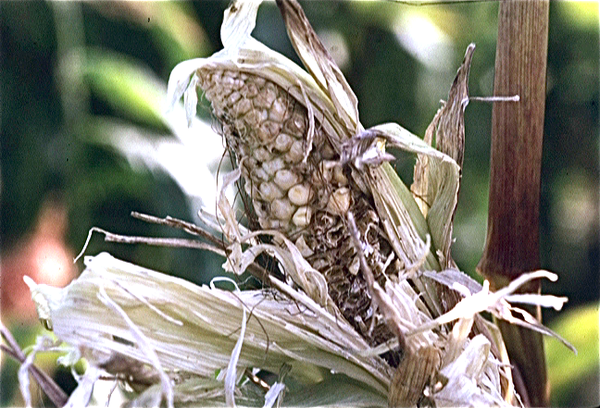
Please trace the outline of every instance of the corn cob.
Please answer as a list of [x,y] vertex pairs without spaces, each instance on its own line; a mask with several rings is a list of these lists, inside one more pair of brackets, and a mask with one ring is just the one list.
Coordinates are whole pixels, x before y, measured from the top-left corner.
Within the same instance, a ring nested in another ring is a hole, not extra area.
[[393,269],[386,262],[392,250],[383,233],[378,216],[371,199],[353,182],[349,169],[340,163],[338,155],[317,122],[313,134],[309,137],[309,120],[306,107],[278,85],[255,74],[231,70],[213,70],[204,68],[198,71],[199,85],[221,124],[228,147],[237,158],[245,183],[245,192],[250,196],[261,228],[278,230],[295,243],[303,255],[327,280],[329,294],[349,323],[373,346],[390,339],[392,335],[381,318],[374,311],[367,286],[360,270],[360,264],[346,224],[345,214],[351,210],[355,216],[362,242],[366,242],[370,247],[366,252],[367,262],[382,285],[386,267]]

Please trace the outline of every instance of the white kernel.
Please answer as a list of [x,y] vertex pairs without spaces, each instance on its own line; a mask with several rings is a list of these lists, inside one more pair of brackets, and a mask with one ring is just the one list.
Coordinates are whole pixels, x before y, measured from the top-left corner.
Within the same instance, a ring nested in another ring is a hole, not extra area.
[[336,164],[336,162],[334,161],[324,160],[319,163],[320,175],[321,176],[322,176],[325,181],[330,182],[332,179],[333,174],[333,169]]
[[237,78],[235,77],[231,71],[227,71],[225,72],[224,72],[222,77],[219,82],[220,87],[232,88],[235,86]]
[[253,76],[253,80],[255,84],[259,87],[262,87],[266,82],[267,81],[263,78],[258,76]]
[[289,150],[294,140],[292,137],[285,133],[280,133],[275,140],[275,148],[280,151],[285,152]]
[[243,98],[232,109],[232,113],[234,117],[243,115],[250,111],[252,108],[252,104],[250,100]]
[[203,69],[201,73],[202,76],[207,78],[207,80],[217,83],[220,82],[224,72],[222,71],[207,71]]
[[255,168],[251,171],[250,176],[253,180],[258,181],[268,181],[269,179],[269,175],[261,168],[263,167],[258,167],[256,168]]
[[272,87],[264,87],[254,99],[253,103],[256,108],[270,108],[274,101],[277,95],[276,90]]
[[287,169],[284,169],[277,171],[274,178],[274,182],[281,188],[286,191],[301,181],[301,177],[297,174]]
[[262,168],[270,175],[274,175],[277,171],[282,169],[286,166],[282,158],[277,157],[272,160],[268,161],[266,161],[262,164]]
[[288,193],[288,197],[291,202],[296,205],[302,206],[308,204],[313,195],[312,190],[309,186],[302,184],[297,184],[289,189]]
[[269,119],[273,120],[273,121],[281,123],[284,119],[287,111],[287,106],[286,102],[284,98],[277,98],[273,103],[269,112]]
[[267,119],[268,115],[268,112],[264,109],[253,109],[248,112],[244,117],[245,122],[250,126],[253,127],[258,127],[263,121]]
[[337,215],[342,215],[346,214],[350,207],[350,203],[351,199],[349,189],[346,187],[341,187],[334,191],[329,198],[326,209],[330,212]]
[[[262,147],[258,147],[260,148],[255,149],[253,153],[254,158],[260,162],[269,162],[272,157],[271,153],[270,153],[264,148]],[[271,174],[273,173],[268,173]]]
[[249,98],[253,98],[257,96],[259,94],[259,90],[255,83],[247,83],[244,91],[245,96]]
[[301,227],[305,227],[309,225],[311,220],[312,212],[311,208],[307,206],[305,206],[298,208],[298,209],[294,214],[292,218],[292,221],[296,226]]
[[231,93],[228,98],[228,103],[232,105],[236,103],[241,97],[241,95],[239,92],[235,91]]
[[268,201],[271,201],[277,198],[283,198],[284,194],[274,183],[264,182],[260,184],[259,189],[262,198]]
[[338,163],[333,169],[333,181],[341,186],[344,186],[348,184],[348,180],[345,174],[344,173],[342,166]]
[[287,161],[291,163],[297,163],[301,161],[303,159],[304,155],[304,149],[303,142],[299,140],[295,140],[292,144],[289,151],[285,156]]
[[258,131],[259,137],[261,141],[271,143],[275,137],[276,138],[280,131],[281,125],[275,122],[269,120],[265,120],[261,125]]
[[297,108],[293,113],[291,117],[286,121],[284,127],[289,130],[292,134],[297,135],[303,135],[306,131],[307,126],[306,125],[306,112],[300,113]]
[[261,227],[265,229],[271,229],[284,230],[288,229],[289,224],[289,220],[270,219],[268,220],[264,220],[264,226],[261,222]]
[[271,212],[272,216],[280,220],[290,220],[290,219],[296,210],[296,207],[290,203],[288,199],[275,199],[271,204]]

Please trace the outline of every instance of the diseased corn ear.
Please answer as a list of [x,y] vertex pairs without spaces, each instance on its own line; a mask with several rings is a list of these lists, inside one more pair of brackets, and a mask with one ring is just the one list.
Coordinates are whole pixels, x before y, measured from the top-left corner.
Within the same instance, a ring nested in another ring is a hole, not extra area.
[[348,210],[356,214],[363,239],[370,244],[369,261],[383,285],[384,272],[391,276],[398,274],[399,270],[385,266],[386,260],[394,257],[391,247],[387,242],[371,199],[354,182],[349,169],[341,164],[339,155],[328,139],[317,117],[311,119],[306,102],[295,98],[285,89],[265,78],[253,73],[229,69],[207,68],[196,71],[198,82],[222,127],[224,137],[231,152],[239,163],[244,182],[245,193],[250,197],[261,228],[280,231],[299,248],[313,267],[323,274],[327,281],[329,294],[343,315],[371,345],[377,345],[393,337],[373,307],[365,280],[359,270],[359,262],[346,225],[345,217]]

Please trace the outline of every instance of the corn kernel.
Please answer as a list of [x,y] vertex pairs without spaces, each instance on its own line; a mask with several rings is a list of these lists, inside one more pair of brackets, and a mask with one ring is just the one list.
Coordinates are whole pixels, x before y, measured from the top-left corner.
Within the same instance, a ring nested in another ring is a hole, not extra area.
[[275,140],[275,149],[276,149],[282,152],[287,152],[290,148],[294,140],[292,137],[285,133],[280,133]]
[[259,191],[262,198],[268,201],[272,201],[277,198],[283,198],[284,194],[274,183],[266,182],[262,182],[259,187]]
[[288,193],[288,197],[291,202],[296,205],[301,206],[307,205],[313,196],[312,189],[308,186],[304,184],[297,184],[289,189]]
[[267,109],[254,109],[247,113],[244,118],[248,126],[255,128],[259,126],[264,121],[269,117]]
[[271,214],[276,218],[280,220],[289,220],[292,216],[296,210],[296,207],[290,203],[288,199],[282,198],[284,199],[275,199],[271,204]]
[[274,138],[276,138],[280,134],[281,126],[279,123],[274,122],[270,120],[267,120],[263,122],[258,130],[259,132],[259,139],[264,143],[272,143]]
[[240,102],[236,104],[233,112],[232,113],[234,117],[240,116],[245,114],[249,112],[252,108],[252,104],[250,100],[249,100],[245,98],[240,101]]
[[286,160],[287,161],[291,163],[297,163],[301,161],[303,159],[304,155],[304,149],[303,142],[299,140],[295,140],[292,144],[289,151],[288,152],[285,156]]
[[338,163],[333,169],[333,182],[334,182],[341,186],[345,186],[348,185],[348,180],[345,174],[344,173],[342,166]]
[[294,214],[292,218],[292,222],[298,227],[302,228],[308,226],[310,223],[312,212],[311,208],[307,206],[304,206],[299,208]]
[[267,162],[271,160],[272,159],[272,155],[265,148],[261,147],[256,149],[255,149],[253,153],[254,158],[260,162]]
[[260,109],[265,109],[270,108],[276,98],[277,94],[275,89],[273,86],[269,87],[263,88],[261,92],[256,96],[253,103],[255,108]]
[[282,97],[276,99],[273,103],[269,112],[269,119],[279,123],[283,121],[286,115],[287,109],[287,105],[285,99]]
[[277,157],[272,160],[268,161],[267,161],[262,164],[262,168],[270,175],[274,175],[277,171],[282,169],[286,166],[285,165],[284,161],[279,157]]
[[346,187],[341,187],[334,191],[329,198],[326,209],[330,212],[337,215],[342,215],[346,214],[350,207],[351,196],[350,195],[350,190]]
[[250,174],[250,178],[254,179],[252,180],[268,181],[270,177],[262,167],[256,167],[254,168],[253,168]]
[[301,181],[301,177],[297,174],[287,169],[282,169],[275,172],[274,182],[281,188],[286,191]]

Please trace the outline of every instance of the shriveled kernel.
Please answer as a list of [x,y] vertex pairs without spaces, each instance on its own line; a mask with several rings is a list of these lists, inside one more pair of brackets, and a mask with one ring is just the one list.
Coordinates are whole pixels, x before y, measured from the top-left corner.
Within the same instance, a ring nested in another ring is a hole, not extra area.
[[257,159],[251,156],[247,155],[244,157],[246,157],[244,161],[243,162],[243,167],[247,169],[251,169],[257,167],[259,162],[258,161]]
[[249,112],[245,115],[244,119],[249,126],[252,127],[256,127],[260,126],[260,124],[268,118],[268,111],[265,109],[254,109]]
[[[244,89],[246,97],[253,98],[254,98],[259,94],[259,90],[255,83],[246,83],[245,89]],[[244,77],[240,79],[244,80]]]
[[296,207],[290,203],[288,199],[282,198],[284,199],[275,199],[271,204],[271,214],[276,218],[280,220],[290,220],[290,219],[296,210]]
[[286,115],[287,108],[285,99],[282,97],[276,99],[273,103],[269,112],[269,119],[280,123],[283,121]]
[[250,174],[250,176],[253,180],[268,181],[270,177],[265,171],[262,167],[256,167],[254,168],[253,168]]
[[342,186],[348,185],[348,180],[345,174],[344,173],[342,166],[338,163],[333,169],[333,182],[334,182]]
[[326,209],[330,212],[337,215],[342,215],[346,214],[350,207],[351,198],[350,195],[350,190],[346,187],[341,187],[334,191],[330,196],[327,205]]
[[303,206],[309,203],[313,195],[312,189],[308,186],[304,184],[297,184],[289,189],[288,193],[288,197],[290,201],[294,204],[299,206]]
[[254,158],[260,162],[265,162],[270,161],[272,157],[271,153],[269,153],[267,149],[266,149],[262,147],[255,149],[253,153]]
[[232,114],[235,117],[243,115],[250,111],[252,109],[252,105],[251,101],[245,98],[238,103],[234,106]]
[[285,133],[280,133],[275,140],[275,145],[274,143],[275,149],[276,149],[282,152],[285,152],[289,150],[294,140],[292,137]]
[[256,139],[261,143],[266,146],[269,151],[272,151],[272,146],[269,146],[271,141],[272,141],[273,136],[267,131],[262,126],[257,129],[256,128],[255,135]]
[[283,198],[284,194],[274,183],[266,182],[260,183],[259,190],[262,198],[268,201],[271,201],[277,198]]
[[292,144],[289,151],[287,152],[285,156],[286,160],[287,161],[291,163],[297,163],[301,161],[303,159],[304,155],[304,149],[303,142],[299,140],[295,140]]
[[284,128],[288,131],[293,134],[303,135],[307,131],[306,116],[306,112],[301,112],[296,108],[293,113],[289,119],[284,123]]
[[307,206],[304,206],[299,208],[294,214],[292,218],[292,222],[298,227],[302,228],[308,226],[310,223],[312,212],[311,208]]
[[289,221],[287,220],[273,219],[266,220],[266,219],[260,222],[262,228],[269,229],[286,230],[289,226]]
[[266,136],[265,137],[264,141],[272,142],[274,138],[276,138],[279,134],[281,129],[281,125],[278,123],[274,122],[270,120],[265,120],[261,125],[259,129],[260,131],[265,133]]
[[254,104],[255,108],[262,109],[270,108],[277,96],[276,90],[272,87],[268,87],[263,88],[260,93],[256,96],[254,100]]
[[337,162],[328,160],[324,160],[319,163],[320,174],[318,175],[323,178],[325,182],[326,181],[329,182],[332,180],[333,176],[333,168],[336,166]]
[[231,93],[227,99],[228,103],[231,105],[235,104],[238,100],[242,97],[240,93],[236,91],[235,91]]
[[275,172],[274,182],[281,188],[286,191],[301,181],[301,177],[297,174],[287,169],[282,169]]
[[262,167],[269,175],[273,175],[279,170],[283,169],[285,166],[284,160],[279,157],[278,157],[274,159],[263,163]]

